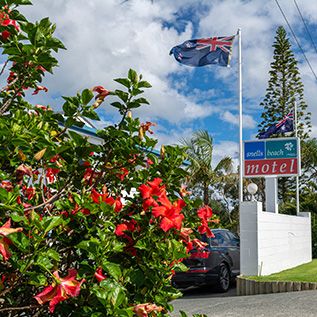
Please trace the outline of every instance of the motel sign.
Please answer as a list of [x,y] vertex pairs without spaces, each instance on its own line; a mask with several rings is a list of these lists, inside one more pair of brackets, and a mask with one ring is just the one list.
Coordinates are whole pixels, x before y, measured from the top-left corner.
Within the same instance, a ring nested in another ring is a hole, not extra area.
[[300,144],[298,138],[280,138],[276,139],[269,139],[257,141],[244,141],[244,159],[243,161],[244,177],[278,176],[293,176],[300,175]]

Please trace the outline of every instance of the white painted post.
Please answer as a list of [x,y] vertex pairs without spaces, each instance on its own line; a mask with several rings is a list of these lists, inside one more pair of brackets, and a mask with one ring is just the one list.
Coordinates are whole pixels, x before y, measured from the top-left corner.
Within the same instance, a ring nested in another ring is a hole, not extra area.
[[252,275],[256,276],[259,274],[258,259],[258,219],[258,211],[262,211],[262,203],[255,201],[245,201],[240,203],[240,274],[245,276]]
[[265,192],[266,200],[265,198],[266,203],[265,208],[266,206],[266,212],[269,212],[278,213],[278,181],[277,177],[266,177],[265,180]]
[[238,75],[239,81],[238,79],[239,91],[239,201],[242,202],[243,200],[243,165],[242,167],[243,161],[243,141],[242,143],[243,137],[243,121],[242,100],[242,54],[241,33],[241,28],[238,28],[238,38],[239,42],[238,51],[239,60],[238,65]]

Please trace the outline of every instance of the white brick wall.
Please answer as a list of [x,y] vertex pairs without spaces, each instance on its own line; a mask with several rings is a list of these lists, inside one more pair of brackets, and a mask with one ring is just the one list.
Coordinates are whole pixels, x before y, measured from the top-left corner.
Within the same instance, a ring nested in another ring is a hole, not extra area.
[[287,269],[308,262],[312,261],[311,238],[311,224],[310,213],[302,213],[298,216],[294,216],[265,212],[262,211],[262,204],[258,202],[243,202],[240,206],[240,251],[241,275],[267,275]]

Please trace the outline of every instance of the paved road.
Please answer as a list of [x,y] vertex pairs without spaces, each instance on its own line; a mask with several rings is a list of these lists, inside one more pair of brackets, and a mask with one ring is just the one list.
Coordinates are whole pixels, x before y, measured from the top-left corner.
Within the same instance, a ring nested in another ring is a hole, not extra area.
[[205,314],[209,317],[317,317],[317,291],[307,291],[249,296],[235,296],[235,287],[225,295],[214,293],[207,291],[194,291],[186,292],[184,297],[173,302],[174,308],[174,313],[170,314],[174,317],[180,317],[179,310],[183,310],[190,316],[195,313]]

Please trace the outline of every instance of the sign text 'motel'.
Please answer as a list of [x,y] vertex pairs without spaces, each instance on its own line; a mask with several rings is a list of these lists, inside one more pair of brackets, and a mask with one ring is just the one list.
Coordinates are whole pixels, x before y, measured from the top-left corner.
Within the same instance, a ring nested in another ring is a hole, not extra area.
[[258,141],[244,141],[244,177],[255,177],[275,175],[276,176],[294,176],[300,174],[299,139],[297,138],[281,138],[277,139],[269,139]]

